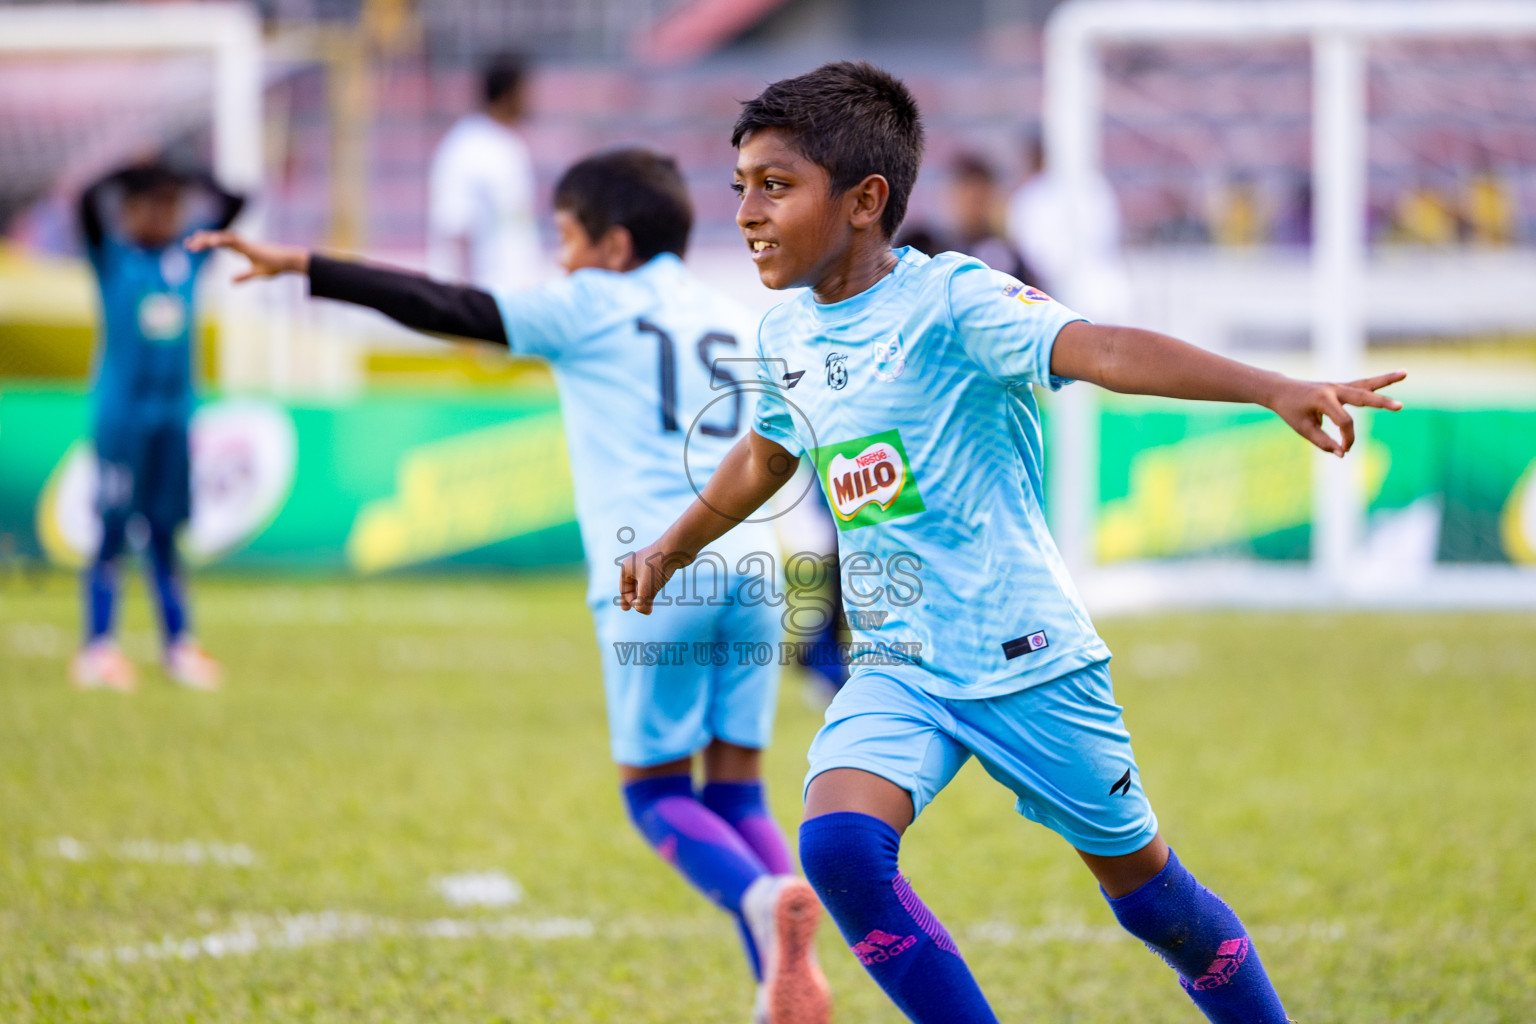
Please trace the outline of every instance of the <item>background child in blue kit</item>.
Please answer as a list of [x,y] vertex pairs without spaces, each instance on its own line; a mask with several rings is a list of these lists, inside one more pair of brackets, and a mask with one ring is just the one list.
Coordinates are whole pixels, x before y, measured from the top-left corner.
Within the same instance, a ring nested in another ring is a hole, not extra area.
[[[1094,630],[1046,529],[1042,506],[1043,455],[1034,389],[1084,380],[1121,392],[1265,405],[1319,448],[1342,457],[1355,438],[1345,403],[1396,409],[1400,404],[1375,394],[1401,372],[1347,384],[1308,383],[1249,367],[1153,332],[1089,324],[1036,289],[965,256],[891,249],[921,160],[923,134],[917,106],[902,83],[868,64],[840,63],[772,85],[745,106],[736,126],[738,223],[765,285],[809,289],[768,314],[759,331],[759,356],[806,373],[792,395],[765,376],[754,430],[724,461],[699,500],[620,572],[624,604],[644,612],[669,575],[782,487],[802,453],[813,461],[841,531],[845,600],[863,602],[870,640],[912,657],[857,664],[812,745],[800,850],[804,870],[860,961],[910,1020],[967,1024],[997,1020],[952,938],[897,870],[900,835],[972,755],[1015,795],[1019,812],[1067,838],[1094,875],[1122,926],[1166,959],[1199,1009],[1218,1024],[1283,1024],[1286,1014],[1240,919],[1184,868],[1159,835],[1106,669],[1110,653]],[[920,593],[871,586],[868,569],[915,559]],[[856,582],[846,569],[853,550],[866,570]],[[1339,426],[1340,441],[1321,429],[1324,416]]]
[[176,553],[176,530],[190,515],[190,463],[188,429],[194,405],[193,345],[196,279],[208,256],[188,252],[181,243],[195,230],[226,227],[239,214],[244,198],[221,190],[206,174],[186,175],[160,163],[124,168],[94,183],[80,197],[79,216],[87,253],[101,290],[102,320],[92,390],[92,429],[99,469],[98,498],[102,530],[101,542],[85,581],[85,644],[71,666],[72,681],[81,688],[133,689],[136,672],[112,639],[120,563],[126,546],[130,519],[139,515],[147,526],[149,564],[162,625],[165,670],[174,683],[207,690],[218,686],[221,669],[191,638],[182,577]]

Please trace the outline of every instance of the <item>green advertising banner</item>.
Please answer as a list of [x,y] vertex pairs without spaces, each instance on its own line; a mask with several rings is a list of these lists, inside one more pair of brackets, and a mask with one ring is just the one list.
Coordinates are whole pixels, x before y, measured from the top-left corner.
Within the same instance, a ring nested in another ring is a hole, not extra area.
[[[554,394],[499,398],[372,396],[341,404],[284,403],[262,398],[216,398],[200,406],[192,430],[194,514],[182,541],[190,560],[220,566],[372,573],[421,567],[529,567],[576,563],[581,557],[563,432]],[[1270,413],[1224,406],[1110,399],[1101,410],[1096,545],[1100,562],[1220,555],[1284,560],[1309,557],[1315,453]],[[1360,414],[1362,438],[1348,463],[1362,476],[1373,531],[1390,526],[1437,562],[1536,562],[1536,410],[1413,408],[1394,414]],[[99,540],[87,398],[79,391],[11,386],[0,390],[0,557],[43,558],[65,567],[84,564]],[[824,457],[828,465],[846,463],[848,515],[864,515],[909,497],[876,471],[905,460],[897,442],[875,436]],[[867,488],[852,478],[861,457],[870,463]]]
[[[258,398],[214,399],[199,407],[191,431],[194,512],[182,542],[191,560],[240,568],[304,569],[368,573],[422,566],[539,566],[576,563],[581,559],[564,438],[555,397],[540,396],[494,400],[378,396],[338,405],[285,404]],[[15,557],[42,556],[65,567],[83,564],[100,538],[94,509],[95,477],[87,399],[76,391],[12,388],[0,391],[0,544]]]
[[[1309,557],[1316,453],[1269,412],[1213,405],[1140,401],[1107,403],[1100,416],[1099,504],[1095,535],[1098,560],[1109,563],[1136,559],[1222,555],[1271,559],[1304,559]],[[1395,413],[1356,412],[1361,437],[1348,462],[1361,477],[1370,517],[1368,531],[1393,521],[1410,524],[1420,539],[1430,542],[1434,560],[1444,562],[1536,562],[1536,410],[1411,408]]]

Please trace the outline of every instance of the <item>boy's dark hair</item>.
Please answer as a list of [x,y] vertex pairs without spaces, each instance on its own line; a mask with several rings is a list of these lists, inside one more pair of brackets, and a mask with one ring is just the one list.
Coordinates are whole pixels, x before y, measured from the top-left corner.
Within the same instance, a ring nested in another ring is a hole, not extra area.
[[491,58],[484,66],[482,81],[484,102],[489,105],[497,102],[505,96],[521,87],[527,75],[528,63],[526,58],[520,54],[506,53]]
[[124,169],[116,177],[125,196],[136,197],[178,190],[187,183],[187,176],[164,163],[157,162],[132,166]]
[[765,129],[783,130],[798,153],[829,172],[833,193],[846,191],[871,174],[883,175],[891,188],[880,226],[888,239],[894,236],[903,219],[922,159],[924,134],[919,108],[905,84],[890,74],[866,62],[838,62],[825,65],[805,75],[772,83],[754,100],[746,101],[732,133],[732,144],[738,148],[749,135]]
[[554,208],[571,212],[594,242],[614,226],[622,226],[630,232],[637,260],[646,261],[665,251],[681,256],[685,253],[693,219],[693,210],[685,182],[673,158],[636,146],[592,155],[567,168],[555,187]]

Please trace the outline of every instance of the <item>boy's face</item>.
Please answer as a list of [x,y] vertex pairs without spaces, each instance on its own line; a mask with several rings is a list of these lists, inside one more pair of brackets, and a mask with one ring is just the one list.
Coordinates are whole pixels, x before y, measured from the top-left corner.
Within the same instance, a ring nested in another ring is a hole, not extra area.
[[568,274],[580,269],[603,269],[617,271],[634,269],[633,248],[628,232],[621,228],[610,229],[599,239],[593,239],[575,214],[565,209],[556,209],[554,219],[559,240],[557,262]]
[[181,224],[181,211],[180,190],[172,186],[124,196],[121,208],[123,228],[128,237],[139,246],[150,249],[164,248],[176,240]]
[[734,187],[741,199],[736,218],[764,286],[773,289],[815,285],[844,257],[854,238],[848,215],[849,193],[832,194],[829,172],[792,149],[785,132],[768,128],[748,135],[739,148]]

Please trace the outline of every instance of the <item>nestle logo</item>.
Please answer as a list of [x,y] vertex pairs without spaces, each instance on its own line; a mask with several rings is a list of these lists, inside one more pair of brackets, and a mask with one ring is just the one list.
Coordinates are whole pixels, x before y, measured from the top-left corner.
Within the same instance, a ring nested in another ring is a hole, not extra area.
[[888,452],[883,449],[880,449],[873,452],[866,452],[856,457],[855,461],[858,466],[865,467],[872,465],[878,462],[887,460],[889,456]]

